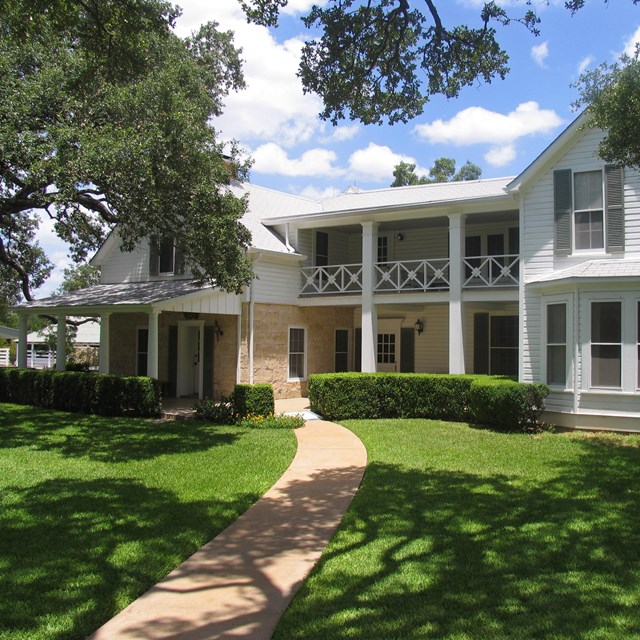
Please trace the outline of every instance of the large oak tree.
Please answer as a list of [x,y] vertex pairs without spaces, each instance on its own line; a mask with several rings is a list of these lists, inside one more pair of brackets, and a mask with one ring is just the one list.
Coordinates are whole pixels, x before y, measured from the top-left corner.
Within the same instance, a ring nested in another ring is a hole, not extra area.
[[251,269],[244,253],[251,237],[239,220],[247,204],[228,193],[230,170],[244,172],[234,149],[226,160],[210,118],[221,114],[225,95],[244,86],[239,51],[233,45],[231,33],[218,31],[216,23],[205,24],[191,37],[182,40],[171,30],[179,10],[160,0],[0,0],[0,245],[0,278],[4,300],[32,299],[33,289],[43,283],[52,266],[34,239],[42,215],[51,219],[57,234],[71,245],[72,257],[79,261],[102,242],[107,231],[117,224],[124,250],[131,250],[146,237],[164,234],[175,238],[199,281],[212,283],[228,291],[237,291],[251,279]]

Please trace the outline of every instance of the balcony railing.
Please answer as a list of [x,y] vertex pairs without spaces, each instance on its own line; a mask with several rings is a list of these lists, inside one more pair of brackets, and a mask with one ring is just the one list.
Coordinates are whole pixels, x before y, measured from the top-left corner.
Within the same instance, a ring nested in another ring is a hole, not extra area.
[[519,255],[497,255],[490,256],[464,257],[463,262],[463,288],[509,287],[517,286],[519,282]]
[[449,259],[434,259],[430,260],[421,260],[377,263],[374,267],[374,291],[379,292],[393,291],[394,292],[440,290],[447,290],[449,286]]
[[362,291],[362,264],[348,264],[346,265],[341,265],[314,267],[302,267],[303,283],[301,294],[327,294],[358,293]]
[[[445,258],[388,262],[374,264],[374,293],[445,291],[450,288],[450,260]],[[463,288],[491,288],[514,287],[519,284],[519,256],[514,255],[465,257],[462,262],[462,276]],[[362,290],[363,264],[345,264],[302,268],[302,282],[301,295],[318,295],[359,294]]]

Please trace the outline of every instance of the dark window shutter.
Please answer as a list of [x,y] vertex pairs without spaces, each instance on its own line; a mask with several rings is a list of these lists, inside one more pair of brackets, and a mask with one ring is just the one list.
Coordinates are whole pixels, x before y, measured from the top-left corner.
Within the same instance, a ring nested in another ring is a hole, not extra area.
[[607,165],[605,168],[605,200],[606,216],[607,238],[607,250],[610,252],[624,252],[625,244],[624,211],[623,202],[623,170],[621,166]]
[[570,169],[554,171],[554,247],[555,255],[562,256],[571,254],[571,230],[572,226],[571,222],[572,210],[572,173]]
[[203,372],[203,392],[205,397],[214,398],[214,345],[215,327],[208,325],[204,327],[204,342],[203,347],[204,351]]
[[174,275],[183,275],[185,271],[185,262],[184,253],[180,247],[176,245],[175,250],[175,254],[174,261],[175,259],[174,270]]
[[159,272],[159,238],[156,236],[151,236],[149,243],[149,276],[158,276]]
[[401,334],[400,365],[400,371],[404,373],[411,373],[415,372],[415,329],[412,327],[401,327]]
[[485,313],[474,313],[474,374],[489,374],[489,314]]

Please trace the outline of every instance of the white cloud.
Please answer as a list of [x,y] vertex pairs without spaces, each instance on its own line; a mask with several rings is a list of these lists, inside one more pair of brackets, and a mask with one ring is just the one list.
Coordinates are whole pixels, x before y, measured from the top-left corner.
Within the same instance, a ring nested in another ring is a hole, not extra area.
[[386,180],[390,183],[393,179],[393,169],[400,161],[415,163],[415,159],[404,155],[393,152],[388,146],[384,146],[370,143],[366,148],[357,150],[350,155],[349,162],[349,167],[347,175],[355,179],[367,180],[381,182]]
[[595,60],[593,56],[591,55],[587,55],[580,63],[578,69],[578,75],[582,75],[594,61]]
[[547,40],[539,45],[534,45],[531,49],[531,57],[540,67],[544,67],[547,58],[549,54],[549,49]]
[[317,148],[306,151],[298,158],[290,158],[285,150],[275,143],[271,142],[260,146],[253,153],[254,164],[251,170],[257,173],[274,174],[294,177],[306,176],[323,177],[343,175],[344,170],[338,168],[333,165],[336,159],[336,153],[330,150]]
[[341,142],[347,141],[352,139],[357,135],[360,130],[360,126],[357,124],[352,125],[334,127],[329,135],[320,138],[320,141],[324,143]]
[[640,44],[640,25],[630,37],[625,41],[624,46],[623,53],[631,57],[635,55],[638,44]]
[[282,10],[283,13],[294,15],[308,12],[314,4],[322,7],[326,5],[328,0],[288,0],[287,5]]
[[552,110],[542,110],[537,102],[531,101],[519,105],[515,110],[505,115],[479,107],[471,107],[461,111],[448,121],[439,119],[429,124],[420,124],[415,127],[414,132],[420,137],[432,143],[451,144],[458,146],[465,146],[484,143],[496,145],[511,144],[519,138],[524,136],[550,132],[562,124],[562,118]]
[[514,145],[508,144],[507,145],[497,146],[492,148],[484,155],[484,159],[490,164],[498,167],[507,165],[515,159],[516,155],[516,150]]
[[[242,49],[243,68],[247,89],[230,95],[225,99],[224,114],[213,123],[224,140],[237,139],[246,144],[252,141],[263,141],[276,139],[282,146],[292,146],[309,140],[323,127],[317,116],[321,108],[321,100],[314,95],[304,94],[297,72],[303,40],[299,38],[292,38],[279,43],[267,28],[247,23],[237,0],[182,0],[183,14],[178,23],[176,31],[182,37],[197,29],[201,23],[211,20],[218,22],[221,30],[232,30],[234,34],[234,44]],[[297,11],[305,3],[298,1],[293,8]]]

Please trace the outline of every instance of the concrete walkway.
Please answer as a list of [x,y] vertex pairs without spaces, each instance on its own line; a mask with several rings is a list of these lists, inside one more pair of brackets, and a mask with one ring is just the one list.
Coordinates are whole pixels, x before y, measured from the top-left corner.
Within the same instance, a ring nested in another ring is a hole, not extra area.
[[[366,464],[366,449],[357,437],[339,425],[320,420],[308,420],[303,428],[296,430],[298,450],[290,466],[272,488],[241,517],[150,590],[92,635],[90,640],[139,639],[204,640],[240,638],[266,640],[270,638],[281,615],[317,560],[339,524],[361,482]],[[303,400],[279,402],[275,412],[306,411]]]

